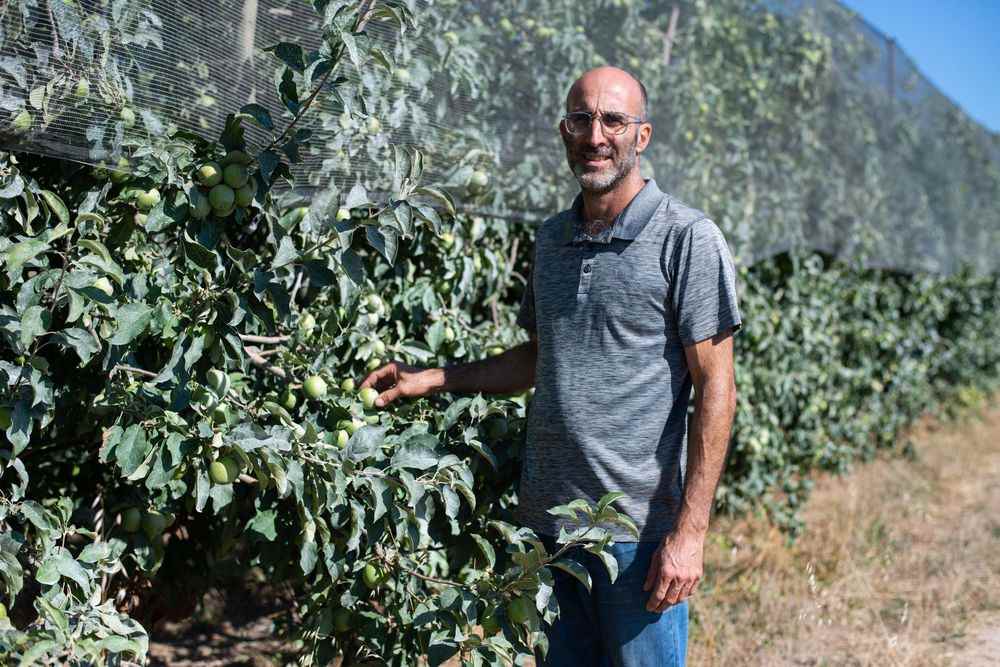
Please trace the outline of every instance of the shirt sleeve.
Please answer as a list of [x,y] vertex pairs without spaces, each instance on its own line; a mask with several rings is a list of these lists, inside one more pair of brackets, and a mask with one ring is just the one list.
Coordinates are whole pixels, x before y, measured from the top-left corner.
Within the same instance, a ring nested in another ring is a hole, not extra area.
[[682,344],[687,346],[732,329],[734,334],[742,328],[742,319],[738,303],[736,284],[736,273],[731,253],[721,230],[709,219],[703,218],[692,223],[682,231],[671,264],[672,281],[671,292],[675,319]]
[[525,288],[516,319],[517,324],[528,331],[533,334],[537,332],[536,323],[533,282],[533,269],[528,275]]

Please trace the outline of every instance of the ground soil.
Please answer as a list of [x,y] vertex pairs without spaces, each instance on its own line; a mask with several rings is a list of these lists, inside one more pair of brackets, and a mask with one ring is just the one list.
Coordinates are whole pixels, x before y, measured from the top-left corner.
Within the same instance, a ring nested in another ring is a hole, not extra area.
[[[692,621],[688,660],[689,665],[934,666],[975,667],[1000,664],[1000,395],[988,404],[953,421],[923,418],[900,441],[901,447],[840,477],[820,477],[804,512],[807,530],[793,545],[762,517],[715,518],[706,550],[705,578],[691,602]],[[151,643],[152,664],[186,666],[283,665],[282,644],[275,640],[270,619],[276,601],[228,600],[211,595],[193,619],[156,630]]]

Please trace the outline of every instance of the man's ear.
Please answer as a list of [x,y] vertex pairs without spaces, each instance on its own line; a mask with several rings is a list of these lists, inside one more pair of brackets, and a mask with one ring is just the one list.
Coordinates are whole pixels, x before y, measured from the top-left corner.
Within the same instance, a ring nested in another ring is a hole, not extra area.
[[647,122],[640,125],[639,128],[639,140],[637,143],[637,153],[642,153],[648,145],[651,139],[653,129],[651,124]]

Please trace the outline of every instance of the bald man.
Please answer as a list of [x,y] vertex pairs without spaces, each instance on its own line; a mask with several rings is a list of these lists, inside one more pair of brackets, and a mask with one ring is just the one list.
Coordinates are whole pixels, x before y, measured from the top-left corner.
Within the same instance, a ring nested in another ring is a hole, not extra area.
[[[701,212],[660,191],[654,180],[641,177],[638,163],[652,136],[644,85],[625,71],[612,66],[588,71],[570,87],[560,128],[569,166],[581,189],[571,206],[538,226],[531,274],[517,318],[531,340],[495,357],[443,369],[421,369],[393,362],[369,375],[361,386],[375,386],[382,392],[375,404],[441,391],[509,394],[536,387],[528,414],[526,447],[519,488],[518,519],[537,533],[552,551],[561,528],[575,528],[570,520],[547,513],[548,508],[582,498],[595,502],[611,490],[626,494],[615,504],[637,524],[639,538],[621,528],[608,528],[616,543],[609,548],[618,563],[618,577],[612,583],[603,564],[589,552],[567,553],[591,572],[591,591],[560,569],[553,572],[560,616],[548,631],[549,651],[537,661],[546,667],[617,666],[671,667],[685,664],[688,616],[687,600],[702,578],[704,545],[715,491],[724,464],[736,402],[732,337],[742,327],[731,254],[719,228]],[[686,416],[693,388],[694,410],[689,430]]]

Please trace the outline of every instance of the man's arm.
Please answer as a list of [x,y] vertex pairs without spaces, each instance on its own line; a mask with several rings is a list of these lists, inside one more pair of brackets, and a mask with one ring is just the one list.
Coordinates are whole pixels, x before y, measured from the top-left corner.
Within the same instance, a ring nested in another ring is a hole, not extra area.
[[684,348],[694,388],[694,410],[689,436],[684,498],[677,525],[677,531],[704,537],[707,532],[716,489],[724,466],[736,407],[736,393],[733,357],[733,338],[730,332]]
[[646,610],[660,612],[685,599],[693,592],[703,575],[703,552],[715,493],[725,462],[736,405],[732,332],[727,332],[685,347],[685,353],[695,392],[693,418],[688,437],[688,455],[683,503],[674,532],[667,536],[654,556],[643,589],[652,591]]
[[511,394],[526,390],[534,385],[537,354],[537,337],[532,336],[530,341],[514,347],[498,355],[475,361],[442,368],[425,369],[406,365],[399,362],[392,362],[372,372],[362,382],[361,387],[375,387],[380,393],[375,405],[381,407],[400,397],[416,397],[439,392],[503,394]]

